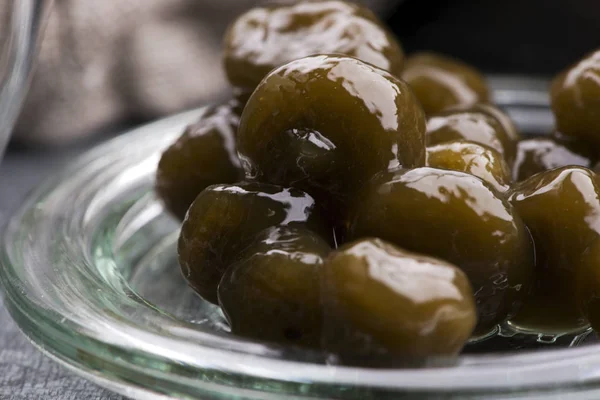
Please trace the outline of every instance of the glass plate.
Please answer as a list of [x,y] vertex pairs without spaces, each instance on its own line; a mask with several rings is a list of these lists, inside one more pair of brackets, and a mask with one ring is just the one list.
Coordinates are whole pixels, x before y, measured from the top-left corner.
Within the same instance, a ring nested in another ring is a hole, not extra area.
[[[24,332],[43,352],[101,385],[131,397],[158,399],[177,397],[265,399],[281,398],[406,399],[432,398],[439,399],[539,399],[600,398],[600,349],[592,336],[553,338],[509,338],[503,331],[492,340],[469,346],[467,354],[444,362],[452,365],[443,368],[432,359],[429,368],[375,369],[327,365],[324,354],[248,341],[232,336],[218,308],[202,301],[189,289],[178,271],[175,250],[178,224],[166,214],[152,193],[153,178],[160,151],[181,133],[185,125],[195,120],[204,111],[196,109],[144,126],[94,149],[38,188],[10,222],[5,235],[1,257],[1,276],[10,313]],[[496,77],[491,79],[496,101],[510,113],[525,133],[549,133],[553,127],[544,81]],[[550,349],[513,351],[518,347],[545,347]],[[563,348],[584,343],[583,347]]]

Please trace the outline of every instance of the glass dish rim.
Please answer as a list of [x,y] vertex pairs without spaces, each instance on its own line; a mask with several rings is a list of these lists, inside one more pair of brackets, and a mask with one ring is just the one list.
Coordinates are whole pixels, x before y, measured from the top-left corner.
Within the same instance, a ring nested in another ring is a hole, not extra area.
[[[202,108],[178,114],[137,128],[86,153],[49,179],[30,195],[19,211],[9,222],[5,231],[0,256],[0,282],[4,285],[7,308],[24,333],[41,349],[75,368],[90,369],[71,354],[80,348],[59,349],[56,342],[68,347],[74,331],[89,342],[85,351],[105,362],[111,362],[105,348],[135,355],[140,362],[118,366],[134,370],[141,376],[164,379],[186,385],[198,386],[199,382],[185,378],[164,368],[152,369],[152,363],[189,366],[202,371],[218,371],[261,380],[305,384],[377,388],[395,391],[417,390],[444,391],[470,391],[491,390],[495,391],[534,390],[552,387],[600,388],[600,344],[581,348],[550,350],[537,353],[526,352],[516,354],[460,356],[460,365],[455,368],[402,369],[388,370],[326,365],[270,358],[264,355],[230,351],[206,346],[201,343],[162,335],[117,321],[113,321],[120,332],[115,336],[107,336],[105,331],[84,326],[76,315],[67,315],[63,310],[45,309],[39,305],[44,300],[32,298],[36,294],[21,290],[25,285],[14,271],[19,268],[16,244],[26,215],[38,202],[62,183],[64,179],[84,170],[89,160],[112,152],[162,126],[170,126],[175,123],[182,126],[197,118]],[[547,81],[539,79],[521,79],[497,76],[489,78],[493,87],[504,88],[494,91],[497,102],[518,101],[548,107],[548,99],[539,95],[539,89],[547,86]],[[491,358],[502,361],[503,365],[480,367]],[[45,332],[37,332],[39,326],[53,326]],[[173,138],[164,138],[166,144]]]

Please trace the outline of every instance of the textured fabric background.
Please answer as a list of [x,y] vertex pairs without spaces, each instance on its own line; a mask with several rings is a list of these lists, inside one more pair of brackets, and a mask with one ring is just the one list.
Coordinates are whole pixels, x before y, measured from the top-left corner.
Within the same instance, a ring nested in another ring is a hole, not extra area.
[[[261,0],[55,0],[44,31],[30,89],[14,134],[21,142],[46,146],[61,144],[96,133],[100,129],[134,119],[152,119],[211,101],[229,91],[221,65],[221,44],[223,34],[230,21]],[[357,0],[365,2],[380,12],[398,0]],[[5,13],[9,2],[0,1],[0,18]]]

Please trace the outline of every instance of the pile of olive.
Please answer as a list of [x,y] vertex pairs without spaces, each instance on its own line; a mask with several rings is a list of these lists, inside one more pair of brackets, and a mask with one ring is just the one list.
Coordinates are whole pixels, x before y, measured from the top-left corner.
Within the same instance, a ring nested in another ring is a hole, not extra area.
[[600,143],[600,52],[591,55],[554,80],[551,95],[558,131],[553,137],[521,139],[511,119],[492,103],[484,77],[472,67],[448,57],[422,52],[406,59],[399,43],[367,8],[337,0],[322,0],[255,8],[240,16],[231,26],[225,39],[225,70],[237,96],[230,103],[210,109],[165,152],[158,166],[156,190],[169,211],[184,220],[177,249],[181,268],[190,285],[201,297],[222,307],[233,333],[254,339],[320,348],[349,360],[355,357],[415,357],[458,354],[469,339],[485,337],[500,324],[539,333],[576,331],[600,323],[600,180],[592,170],[594,143]]

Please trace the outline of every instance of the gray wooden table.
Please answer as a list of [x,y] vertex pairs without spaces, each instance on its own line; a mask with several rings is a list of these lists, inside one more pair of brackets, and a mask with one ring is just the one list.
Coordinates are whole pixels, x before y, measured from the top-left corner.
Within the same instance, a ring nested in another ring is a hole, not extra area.
[[[4,306],[4,299],[0,296],[0,399],[13,400],[55,400],[125,400],[122,396],[111,393],[67,371],[61,366],[40,353],[37,349],[33,347],[15,325]],[[52,152],[12,151],[8,153],[0,164],[0,227],[3,231],[6,221],[31,189],[55,169],[89,146],[88,144],[74,148]]]

